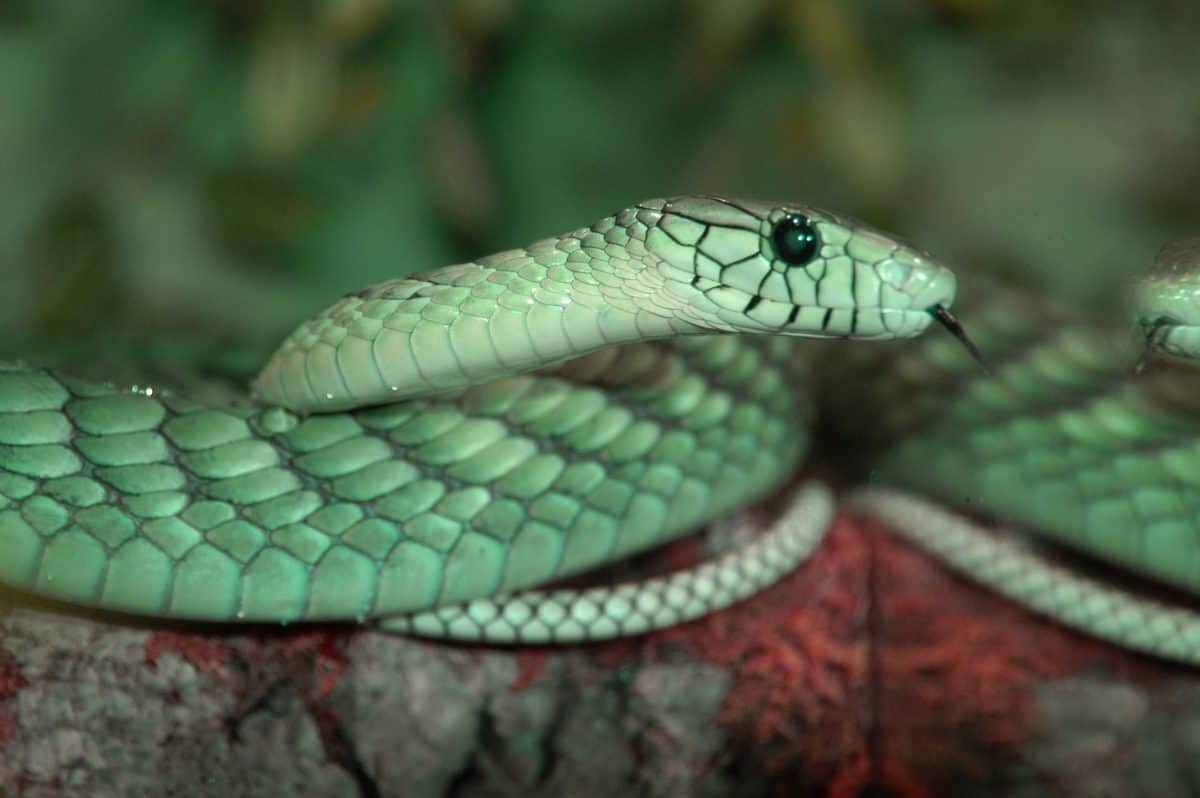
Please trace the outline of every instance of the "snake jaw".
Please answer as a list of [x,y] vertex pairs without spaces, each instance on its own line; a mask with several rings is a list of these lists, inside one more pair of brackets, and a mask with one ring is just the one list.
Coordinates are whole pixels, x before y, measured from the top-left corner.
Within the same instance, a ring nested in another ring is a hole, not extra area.
[[928,313],[962,343],[972,357],[980,366],[985,375],[992,376],[992,370],[978,348],[968,336],[957,317],[944,304],[936,304],[928,308]]
[[1134,372],[1141,374],[1154,354],[1158,353],[1185,360],[1196,360],[1200,349],[1200,324],[1190,323],[1168,315],[1162,315],[1150,321],[1143,321],[1139,324],[1144,342],[1144,350]]

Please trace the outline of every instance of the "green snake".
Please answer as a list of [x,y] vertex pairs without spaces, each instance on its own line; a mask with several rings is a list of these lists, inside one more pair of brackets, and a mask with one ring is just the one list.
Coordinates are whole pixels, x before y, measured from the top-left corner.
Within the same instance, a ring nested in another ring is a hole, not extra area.
[[[1169,243],[1134,288],[1134,324],[1105,326],[1078,319],[1060,308],[1011,291],[992,290],[971,318],[972,336],[992,367],[986,378],[955,350],[924,341],[887,366],[887,380],[865,383],[855,371],[884,367],[871,355],[833,379],[827,389],[860,388],[858,412],[873,418],[869,428],[844,415],[838,422],[844,432],[855,428],[858,445],[879,456],[871,462],[876,480],[887,485],[858,491],[849,504],[876,516],[965,575],[1071,627],[1128,648],[1200,666],[1200,617],[1187,595],[1200,591],[1200,369],[1190,362],[1200,358],[1200,238]],[[969,520],[913,493],[978,514],[1007,520],[1038,534],[1033,541],[1011,534],[994,535],[994,524]],[[1083,561],[1055,556],[1055,547],[1084,555]]]
[[[571,641],[634,634],[694,618],[746,597],[793,569],[818,542],[833,513],[830,491],[814,484],[792,491],[771,527],[748,546],[679,573],[615,587],[529,590],[653,548],[782,488],[810,449],[815,408],[810,338],[913,338],[937,320],[952,328],[956,277],[929,254],[857,222],[801,205],[682,196],[639,203],[577,231],[468,263],[375,285],[342,298],[290,335],[241,401],[205,403],[163,386],[107,384],[18,362],[0,370],[0,582],[57,600],[144,615],[218,621],[354,620],[414,634],[507,642]],[[1066,544],[1186,587],[1200,579],[1178,573],[1178,554],[1199,515],[1168,438],[1187,428],[1187,413],[1149,403],[1153,390],[1184,378],[1154,373],[1135,380],[1102,334],[997,296],[972,326],[996,373],[985,376],[964,349],[948,338],[926,338],[879,369],[883,377],[829,414],[873,457],[877,479],[1027,524]],[[1087,631],[1169,656],[1196,657],[1200,636],[1159,634],[1150,645],[1107,620],[1106,587],[1073,579],[1032,553],[893,493],[856,498],[979,579]],[[1177,352],[1188,335],[1174,310],[1151,310],[1146,334],[1161,349]],[[1164,519],[1177,559],[1134,551],[1129,539],[1151,539],[1160,515],[1137,515],[1148,501]],[[1141,622],[1175,623],[1171,611],[1133,598]],[[1085,464],[1110,472],[1076,486]],[[1023,586],[1048,578],[1053,601]],[[1039,478],[1030,502],[1023,478]]]

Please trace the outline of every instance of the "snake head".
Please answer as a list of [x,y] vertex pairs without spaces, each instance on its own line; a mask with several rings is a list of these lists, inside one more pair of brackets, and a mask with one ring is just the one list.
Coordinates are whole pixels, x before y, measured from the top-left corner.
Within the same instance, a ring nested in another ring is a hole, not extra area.
[[697,195],[643,203],[642,209],[657,212],[657,218],[646,230],[645,248],[660,261],[667,291],[680,302],[679,315],[702,328],[740,332],[770,332],[811,337],[884,339],[912,337],[924,331],[935,319],[935,309],[947,310],[956,294],[956,275],[928,254],[896,238],[820,209],[794,204],[774,204]]
[[1135,284],[1134,305],[1136,320],[1145,338],[1147,351],[1154,351],[1189,359],[1200,359],[1200,238],[1188,238],[1172,242],[1163,247],[1150,270]]

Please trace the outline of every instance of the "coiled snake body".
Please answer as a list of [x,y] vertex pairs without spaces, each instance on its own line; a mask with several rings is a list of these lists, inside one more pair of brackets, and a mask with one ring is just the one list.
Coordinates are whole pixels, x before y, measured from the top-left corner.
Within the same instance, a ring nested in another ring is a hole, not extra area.
[[[57,599],[135,613],[226,621],[369,620],[400,631],[506,641],[591,639],[640,632],[712,611],[752,592],[790,569],[816,543],[831,514],[830,494],[817,486],[798,491],[776,527],[747,549],[677,575],[630,586],[524,594],[517,592],[645,550],[771,491],[789,477],[808,449],[813,408],[801,337],[880,339],[914,337],[947,312],[957,290],[954,275],[928,255],[868,228],[812,208],[700,197],[643,202],[579,231],[470,263],[378,285],[345,297],[291,335],[254,383],[254,402],[209,406],[158,388],[105,385],[17,363],[0,370],[0,582]],[[1189,539],[1199,518],[1190,489],[1200,474],[1161,443],[1187,413],[1164,420],[1146,407],[1147,384],[1135,385],[1087,331],[1061,326],[1047,339],[1048,319],[1006,314],[1000,302],[975,333],[998,366],[995,379],[985,379],[949,337],[904,355],[876,393],[855,394],[874,431],[862,445],[880,445],[879,470],[891,481],[1044,528],[1064,541],[1191,587],[1200,579],[1156,551],[1147,541]],[[974,571],[1009,556],[991,538],[960,529],[934,538],[962,538]],[[902,520],[911,508],[877,495],[860,500]],[[1049,612],[1086,603],[1087,595],[1057,597]],[[933,529],[934,509],[918,507],[917,532]],[[1112,461],[1113,434],[1138,441]],[[1038,477],[1032,503],[1018,482]],[[1083,410],[1044,420],[1073,402]],[[1058,444],[1085,437],[1084,451]],[[1130,537],[1148,544],[1131,553]]]

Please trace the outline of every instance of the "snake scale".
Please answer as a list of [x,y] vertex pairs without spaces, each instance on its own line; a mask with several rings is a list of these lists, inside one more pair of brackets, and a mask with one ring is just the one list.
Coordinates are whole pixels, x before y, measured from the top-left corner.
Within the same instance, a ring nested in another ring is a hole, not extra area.
[[[901,350],[863,345],[817,389],[806,338],[914,338],[937,320],[954,329],[955,275],[928,254],[852,220],[800,205],[683,196],[639,203],[583,229],[469,263],[379,284],[342,298],[291,334],[239,402],[204,403],[162,385],[102,383],[20,362],[0,370],[0,583],[55,599],[138,614],[219,621],[353,620],[431,636],[527,642],[596,639],[645,631],[705,614],[751,594],[793,568],[817,544],[833,513],[830,492],[814,484],[794,491],[771,528],[749,546],[688,570],[640,583],[578,590],[527,590],[647,550],[781,488],[810,450],[817,394],[855,397],[833,405],[826,418],[872,461],[872,479],[1026,525],[1055,541],[1183,588],[1200,587],[1195,483],[1200,481],[1200,431],[1186,367],[1151,368],[1143,380],[1129,373],[1138,352],[1119,333],[1087,327],[998,291],[970,324],[993,373],[985,376],[959,342],[930,335]],[[898,494],[869,490],[853,500],[980,580],[1082,629],[1159,654],[1196,659],[1200,637],[1190,616],[1073,575],[1026,548]],[[1172,310],[1146,327],[1160,346],[1181,340]],[[1155,621],[1149,641],[1136,634]]]

